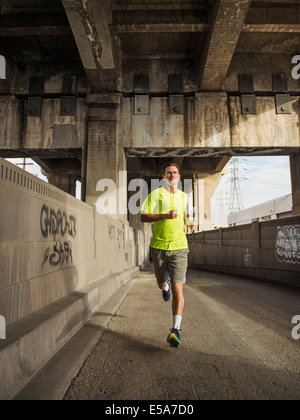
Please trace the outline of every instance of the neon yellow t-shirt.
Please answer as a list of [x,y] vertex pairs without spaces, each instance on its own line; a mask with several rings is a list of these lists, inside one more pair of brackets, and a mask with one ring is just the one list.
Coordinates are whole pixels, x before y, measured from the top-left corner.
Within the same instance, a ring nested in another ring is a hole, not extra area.
[[149,214],[165,214],[173,210],[177,209],[178,215],[177,219],[167,219],[154,222],[153,237],[149,247],[165,250],[173,250],[188,249],[188,245],[184,227],[184,213],[187,206],[188,198],[186,194],[179,190],[174,194],[169,193],[165,188],[160,187],[148,195],[141,208],[141,212]]

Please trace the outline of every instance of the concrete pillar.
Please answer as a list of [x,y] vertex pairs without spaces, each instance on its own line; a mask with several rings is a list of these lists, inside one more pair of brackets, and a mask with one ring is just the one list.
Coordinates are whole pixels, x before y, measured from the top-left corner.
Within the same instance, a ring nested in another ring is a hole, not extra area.
[[203,175],[199,174],[194,174],[194,197],[195,219],[199,227],[200,231],[206,230],[210,230],[214,227],[212,226],[211,207],[211,200],[220,182],[222,176],[227,170],[226,166],[222,171],[203,178]]
[[46,175],[50,184],[75,197],[76,197],[76,187],[77,177],[73,175],[66,173],[50,173],[52,174],[47,173]]
[[194,177],[194,200],[195,216],[195,220],[198,225],[200,231],[206,230],[210,230],[212,228],[211,219],[211,209],[210,200],[211,198],[209,181],[206,179],[199,179],[196,174]]
[[[89,108],[88,112],[87,131],[86,192],[86,201],[88,204],[95,205],[99,204],[99,199],[104,195],[108,199],[116,200],[116,212],[110,213],[110,215],[122,220],[127,220],[127,212],[126,208],[127,201],[126,163],[126,159],[123,145],[118,140],[118,128],[121,100],[121,95],[115,94],[92,94],[88,96],[87,101]],[[113,191],[113,185],[117,188]],[[121,187],[124,190],[120,192]]]
[[297,216],[300,215],[300,152],[297,152],[291,155],[290,156],[290,167],[291,175],[292,193],[293,205],[292,212],[293,216]]

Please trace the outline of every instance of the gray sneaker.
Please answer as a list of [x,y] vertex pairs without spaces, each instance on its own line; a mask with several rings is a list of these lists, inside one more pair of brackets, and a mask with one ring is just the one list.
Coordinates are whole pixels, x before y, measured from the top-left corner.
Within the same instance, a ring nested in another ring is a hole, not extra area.
[[168,282],[169,286],[169,290],[167,292],[163,290],[162,289],[162,294],[164,301],[168,302],[169,301],[170,301],[172,295],[171,288],[171,282],[169,277]]

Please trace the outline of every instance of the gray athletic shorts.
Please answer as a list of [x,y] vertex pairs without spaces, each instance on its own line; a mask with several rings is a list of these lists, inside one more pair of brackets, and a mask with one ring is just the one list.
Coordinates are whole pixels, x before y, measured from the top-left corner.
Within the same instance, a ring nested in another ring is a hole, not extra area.
[[155,275],[158,283],[162,284],[166,282],[170,276],[172,282],[184,284],[186,283],[186,275],[188,263],[188,256],[189,250],[185,249],[172,251],[161,250],[161,249],[150,248],[152,261],[153,262]]

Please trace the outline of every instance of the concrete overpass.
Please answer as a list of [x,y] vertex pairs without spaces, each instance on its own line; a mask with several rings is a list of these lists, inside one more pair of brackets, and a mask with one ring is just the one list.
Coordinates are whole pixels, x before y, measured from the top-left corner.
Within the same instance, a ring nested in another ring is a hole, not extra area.
[[[288,226],[297,227],[300,213],[300,116],[299,54],[300,6],[297,0],[275,1],[182,0],[178,1],[84,0],[2,0],[0,8],[0,157],[30,157],[39,162],[50,184],[44,184],[1,159],[1,250],[0,315],[4,315],[11,330],[10,342],[0,343],[1,367],[10,366],[7,361],[16,356],[15,370],[1,372],[5,379],[0,396],[11,398],[92,315],[97,308],[148,262],[149,231],[142,230],[137,217],[128,216],[126,211],[110,217],[98,216],[95,205],[102,193],[97,186],[100,180],[111,179],[121,191],[120,173],[127,173],[126,183],[137,177],[147,181],[158,176],[164,163],[170,159],[181,164],[184,178],[192,180],[196,216],[201,223],[209,222],[210,200],[231,155],[290,155],[294,219],[289,220]],[[274,268],[276,280],[283,272],[285,280],[291,272],[294,280],[298,272],[297,248],[272,251],[272,258],[280,253],[275,266],[268,260],[266,268],[259,255],[261,240],[269,242],[265,236],[256,235],[261,228],[254,226],[244,234],[230,233],[225,241],[222,233],[205,234],[190,239],[195,266],[212,268],[211,259],[216,249],[222,256],[217,264],[229,271],[236,264],[239,274],[241,264],[256,277]],[[273,243],[293,240],[297,244],[297,228],[288,231],[282,227],[283,237],[278,238],[274,225],[270,230]],[[49,335],[49,352],[31,359],[30,354],[41,354],[31,343],[42,344],[45,330]],[[232,242],[247,245],[235,258],[227,258]],[[72,198],[77,180],[82,182],[82,204]],[[124,205],[122,195],[117,193],[117,209]],[[250,254],[254,267],[245,267],[244,261],[250,262]],[[206,256],[197,262],[197,251]],[[67,324],[68,328],[60,330],[60,324]]]

